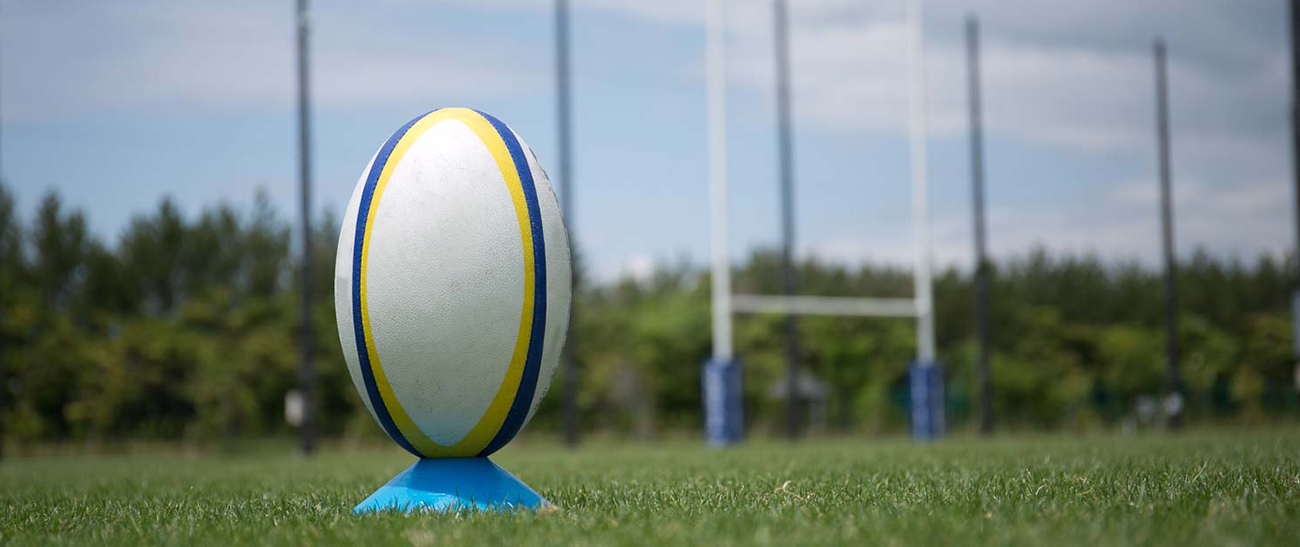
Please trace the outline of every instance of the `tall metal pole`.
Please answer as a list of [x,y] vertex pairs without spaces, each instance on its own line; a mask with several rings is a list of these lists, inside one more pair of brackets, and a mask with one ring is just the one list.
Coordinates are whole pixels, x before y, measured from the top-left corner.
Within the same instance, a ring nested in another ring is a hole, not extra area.
[[[0,168],[0,182],[4,181],[2,168]],[[2,150],[2,145],[0,145],[0,150]],[[4,165],[2,164],[4,163],[0,162],[0,166]],[[3,408],[1,407],[0,407],[1,410]],[[0,429],[1,432],[3,430],[1,429]]]
[[312,231],[310,213],[310,185],[311,181],[310,160],[310,97],[308,53],[309,25],[307,0],[297,0],[297,35],[299,110],[300,172],[302,259],[300,278],[301,289],[300,378],[300,388],[303,400],[303,418],[300,430],[300,449],[305,454],[310,454],[314,447],[314,421],[315,407],[313,393],[314,382],[313,357],[313,339],[311,306],[312,292],[311,284],[312,272]]
[[[555,7],[557,110],[559,161],[559,182],[561,206],[575,258],[579,256],[573,202],[573,190],[571,166],[571,141],[569,51],[569,13],[568,0],[556,0]],[[565,393],[564,406],[564,440],[567,445],[574,446],[579,442],[577,397],[579,386],[577,355],[577,333],[581,271],[578,267],[574,272],[572,289],[573,299],[570,318],[570,328],[564,350]]]
[[[0,168],[0,182],[4,181],[2,168]],[[0,145],[0,150],[2,150],[2,145]],[[4,163],[0,162],[0,166],[4,165],[2,164]],[[1,410],[3,408],[1,407],[0,407]],[[1,429],[0,429],[1,432],[3,430]]]
[[[1300,31],[1300,0],[1290,0],[1290,24],[1292,56],[1292,95],[1291,99],[1293,140],[1293,172],[1295,189],[1294,202],[1296,237],[1295,259],[1298,261],[1296,274],[1300,275],[1300,103]],[[1293,309],[1293,352],[1300,357],[1300,276],[1293,281],[1292,305]],[[1297,364],[1297,377],[1300,378],[1300,364]]]
[[992,433],[994,422],[992,399],[992,384],[990,367],[989,312],[989,265],[986,242],[984,161],[983,154],[981,88],[979,58],[979,26],[975,15],[967,17],[966,26],[970,131],[972,196],[975,244],[975,271],[974,282],[976,306],[976,322],[978,342],[977,368],[976,372],[979,394],[979,432],[985,436]]
[[[774,0],[774,32],[776,67],[776,91],[778,122],[778,145],[782,233],[782,291],[785,296],[791,296],[795,293],[796,279],[793,262],[794,232],[794,215],[792,117],[791,110],[787,8],[785,0]],[[784,329],[787,366],[786,377],[787,389],[787,435],[792,439],[797,438],[799,434],[800,413],[799,409],[798,376],[800,350],[795,315],[787,313],[784,318]]]
[[713,357],[717,362],[730,361],[734,356],[732,325],[731,292],[728,234],[728,199],[726,123],[726,69],[724,32],[725,20],[725,0],[709,0],[707,49],[708,121],[709,142],[708,146],[711,213],[711,276]]
[[1183,402],[1183,387],[1179,368],[1180,354],[1177,319],[1178,307],[1178,298],[1174,244],[1169,131],[1168,96],[1166,68],[1166,50],[1164,40],[1158,37],[1154,45],[1157,115],[1157,138],[1158,142],[1162,232],[1165,278],[1165,310],[1167,365],[1167,384],[1166,411],[1169,416],[1168,426],[1172,429],[1180,428]]
[[914,286],[917,321],[917,341],[918,363],[922,366],[932,366],[935,362],[935,341],[932,298],[929,211],[929,195],[926,110],[925,101],[926,92],[925,75],[923,13],[920,0],[908,0],[908,11],[910,31],[909,65],[909,87],[910,135],[914,244]]
[[[9,383],[6,373],[4,358],[3,336],[0,336],[0,417],[5,413],[8,396]],[[0,418],[0,460],[3,460],[4,450],[4,441],[5,435],[4,420]],[[2,168],[0,168],[0,186],[3,186],[4,181]],[[0,142],[0,148],[2,148],[2,142]]]

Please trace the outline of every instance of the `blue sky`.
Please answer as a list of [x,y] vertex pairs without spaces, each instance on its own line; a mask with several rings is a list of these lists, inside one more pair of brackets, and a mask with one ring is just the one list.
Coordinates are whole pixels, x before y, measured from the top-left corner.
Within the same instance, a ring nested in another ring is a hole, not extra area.
[[[939,264],[970,264],[971,231],[961,19],[978,12],[983,28],[991,250],[1001,257],[1041,246],[1156,262],[1158,249],[1151,39],[1158,34],[1169,39],[1177,237],[1181,254],[1199,247],[1243,259],[1293,246],[1286,6],[1281,0],[1246,2],[1012,1],[928,1],[927,31],[934,253]],[[149,0],[102,2],[69,1],[0,3],[0,104],[3,174],[28,215],[43,192],[53,189],[87,212],[96,233],[111,243],[131,219],[169,194],[190,214],[222,201],[245,206],[262,187],[288,218],[296,218],[296,131],[292,1],[201,2]],[[573,0],[575,228],[596,276],[639,275],[656,262],[685,258],[702,263],[707,252],[703,0]],[[367,160],[392,130],[414,115],[443,105],[471,106],[495,114],[528,140],[552,175],[556,175],[552,16],[548,0],[316,2],[314,8],[315,207],[340,211]],[[799,252],[850,263],[867,260],[906,264],[910,258],[904,6],[900,1],[791,0]],[[728,1],[729,128],[733,257],[778,240],[770,1]]]

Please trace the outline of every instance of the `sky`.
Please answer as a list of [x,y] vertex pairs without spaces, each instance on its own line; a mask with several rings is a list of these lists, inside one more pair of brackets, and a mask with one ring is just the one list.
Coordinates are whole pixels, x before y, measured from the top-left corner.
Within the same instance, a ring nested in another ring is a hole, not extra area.
[[[997,259],[1039,248],[1157,265],[1160,257],[1152,44],[1157,35],[1168,41],[1176,247],[1181,257],[1200,249],[1244,261],[1293,249],[1294,243],[1287,8],[1283,0],[1233,2],[1005,0],[932,0],[925,3],[933,256],[940,266],[970,267],[973,252],[963,21],[975,13],[981,25],[990,250]],[[49,190],[87,213],[94,233],[112,244],[136,214],[151,212],[168,195],[190,216],[221,202],[247,208],[263,190],[290,223],[297,218],[297,138],[293,2],[149,0],[111,2],[3,0],[0,6],[0,173],[28,217]],[[573,209],[565,213],[593,275],[601,279],[645,275],[655,264],[685,260],[704,265],[708,250],[704,0],[572,0]],[[501,118],[527,140],[553,177],[557,172],[553,17],[551,0],[312,1],[314,210],[340,212],[367,161],[393,130],[415,115],[443,106],[472,106]],[[912,255],[907,135],[907,39],[904,1],[790,0],[797,253],[847,264],[868,262],[908,265]],[[728,122],[732,259],[780,242],[771,1],[727,0]]]

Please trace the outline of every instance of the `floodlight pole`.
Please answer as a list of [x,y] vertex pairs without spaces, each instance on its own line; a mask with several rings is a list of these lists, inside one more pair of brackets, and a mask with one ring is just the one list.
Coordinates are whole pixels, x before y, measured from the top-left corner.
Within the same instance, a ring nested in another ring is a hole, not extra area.
[[[574,263],[578,265],[578,248],[573,205],[573,190],[571,166],[571,115],[569,59],[569,11],[568,0],[555,0],[555,24],[558,146],[559,152],[559,180],[561,207],[573,251]],[[563,354],[565,386],[563,419],[564,423],[564,443],[569,446],[576,446],[579,441],[577,396],[579,387],[577,355],[577,330],[579,306],[580,268],[574,267],[571,290],[570,326]]]
[[[778,146],[782,232],[782,293],[788,297],[794,295],[796,283],[793,261],[794,233],[793,151],[789,64],[788,11],[786,0],[774,0],[774,28],[776,67],[776,89],[778,124]],[[795,315],[786,313],[783,321],[787,367],[786,371],[787,397],[787,436],[793,440],[799,436],[800,422],[798,385],[799,361],[800,350]]]
[[310,186],[311,182],[310,159],[310,97],[308,53],[309,27],[308,0],[297,0],[297,50],[299,106],[300,175],[302,253],[300,277],[301,290],[300,377],[300,387],[303,403],[303,416],[300,428],[300,449],[305,454],[310,454],[314,447],[314,419],[315,407],[313,393],[314,381],[313,358],[313,339],[311,306],[312,292],[311,284],[312,262],[312,231],[310,219]]
[[[1300,107],[1297,103],[1300,98],[1300,0],[1290,0],[1290,23],[1292,63],[1292,94],[1291,98],[1292,118],[1294,196],[1295,201],[1294,206],[1296,237],[1295,258],[1297,262],[1297,274],[1300,275]],[[1300,276],[1293,279],[1292,309],[1293,313],[1293,350],[1295,355],[1300,356]],[[1296,367],[1300,371],[1300,364]]]
[[[2,416],[5,410],[8,397],[8,380],[5,369],[3,341],[3,337],[0,335],[0,416]],[[4,441],[5,435],[4,420],[0,417],[0,460],[3,460],[4,450]],[[0,169],[0,187],[4,182],[2,169]],[[2,142],[0,142],[0,148],[2,148]]]
[[979,392],[979,432],[984,436],[992,433],[994,422],[990,363],[989,284],[989,262],[987,256],[985,212],[985,180],[983,151],[980,70],[979,63],[979,27],[977,18],[971,14],[966,21],[966,41],[967,51],[971,160],[971,171],[975,250],[975,264],[974,281],[978,346],[976,374]]
[[[2,168],[0,168],[0,184],[4,181]],[[3,430],[2,426],[0,426],[0,432],[4,431]],[[0,145],[0,150],[2,150],[2,145]],[[0,162],[0,166],[3,166],[2,162]],[[2,388],[0,388],[0,389],[4,389]]]
[[1166,47],[1163,38],[1157,38],[1154,44],[1155,74],[1156,86],[1157,133],[1159,164],[1162,239],[1165,276],[1165,310],[1167,365],[1167,396],[1165,402],[1169,428],[1176,430],[1181,426],[1181,412],[1183,404],[1183,386],[1179,368],[1180,354],[1178,335],[1178,297],[1173,225],[1168,98],[1166,63]]
[[[4,180],[3,175],[3,171],[1,167],[0,169],[0,182],[1,184]],[[2,426],[0,426],[0,432],[4,431],[3,430]],[[0,150],[2,150],[2,145],[0,145]],[[3,165],[1,161],[0,163],[0,167],[1,166]],[[1,420],[0,420],[1,423],[3,421]],[[2,388],[0,388],[0,389],[4,389]]]

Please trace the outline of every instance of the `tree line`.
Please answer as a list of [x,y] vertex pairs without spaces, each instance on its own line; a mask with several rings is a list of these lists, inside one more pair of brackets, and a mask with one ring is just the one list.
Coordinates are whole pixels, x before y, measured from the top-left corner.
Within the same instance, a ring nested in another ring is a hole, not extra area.
[[[12,193],[0,184],[0,424],[10,444],[56,441],[112,442],[123,439],[213,440],[286,433],[284,397],[297,384],[299,314],[298,265],[288,222],[260,195],[248,211],[221,204],[187,217],[166,197],[149,213],[137,215],[114,241],[106,242],[89,231],[84,212],[68,208],[56,193],[47,194],[28,218],[19,215]],[[1002,428],[1109,428],[1131,420],[1144,397],[1161,393],[1164,379],[1161,274],[1134,262],[1105,261],[1095,256],[1059,256],[1040,250],[998,262],[991,271],[994,406]],[[686,261],[660,264],[649,277],[579,283],[577,324],[581,425],[586,429],[641,436],[701,428],[700,366],[710,351],[709,281],[706,269]],[[1192,422],[1288,420],[1300,415],[1288,296],[1297,274],[1294,258],[1230,259],[1201,252],[1180,263],[1182,368],[1187,388],[1187,413]],[[825,387],[821,425],[833,432],[883,432],[906,428],[907,369],[915,344],[912,322],[898,319],[805,317],[799,320],[803,367]],[[334,318],[332,272],[339,220],[328,212],[313,222],[312,309],[317,375],[317,428],[328,435],[379,436],[355,392],[343,361]],[[935,278],[935,301],[940,357],[947,371],[949,417],[958,429],[973,420],[975,342],[972,280],[968,271],[949,268]],[[755,431],[776,430],[783,404],[772,387],[785,373],[779,316],[744,315],[735,322],[736,349],[745,366],[746,419]],[[912,288],[908,270],[880,265],[845,266],[808,257],[797,265],[801,293],[823,295],[909,297]],[[733,268],[737,293],[778,293],[781,285],[779,252],[759,249]],[[558,429],[563,385],[559,377],[529,430]]]

